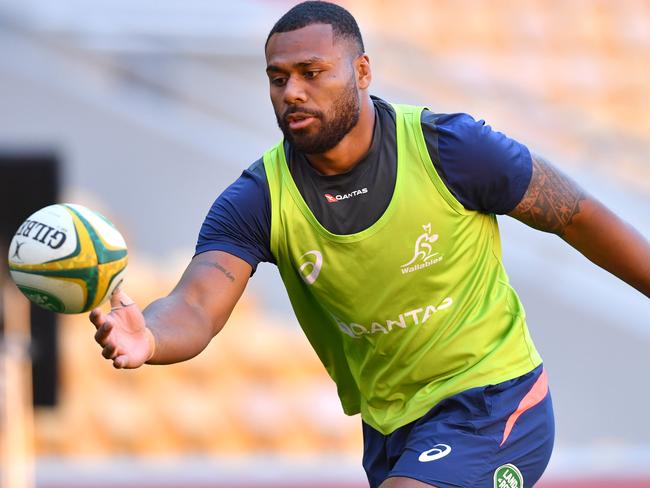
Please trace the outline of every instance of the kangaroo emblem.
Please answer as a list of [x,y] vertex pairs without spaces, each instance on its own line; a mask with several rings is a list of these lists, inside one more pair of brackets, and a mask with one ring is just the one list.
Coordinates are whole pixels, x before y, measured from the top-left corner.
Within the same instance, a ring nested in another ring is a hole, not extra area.
[[426,262],[440,253],[431,251],[433,251],[431,244],[437,241],[439,236],[436,234],[431,234],[431,223],[422,226],[425,232],[417,238],[415,245],[414,254],[411,260],[401,266],[402,268],[407,267],[418,261],[422,262]]

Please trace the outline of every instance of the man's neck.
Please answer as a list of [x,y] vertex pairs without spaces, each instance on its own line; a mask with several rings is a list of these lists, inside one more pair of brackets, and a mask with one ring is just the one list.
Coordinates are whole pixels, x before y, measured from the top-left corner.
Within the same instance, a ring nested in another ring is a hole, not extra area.
[[365,96],[361,103],[361,109],[358,123],[335,147],[325,153],[305,155],[313,168],[323,175],[333,175],[347,172],[355,166],[366,154],[369,150],[372,143],[375,119],[375,108],[370,96]]

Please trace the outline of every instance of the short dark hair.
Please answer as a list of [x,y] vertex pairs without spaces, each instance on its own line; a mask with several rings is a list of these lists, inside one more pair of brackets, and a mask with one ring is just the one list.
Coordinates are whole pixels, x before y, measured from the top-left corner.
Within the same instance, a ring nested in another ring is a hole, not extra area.
[[345,9],[338,5],[324,1],[305,1],[293,7],[278,20],[271,30],[267,38],[265,45],[265,50],[272,34],[294,31],[313,24],[327,24],[332,26],[334,37],[342,37],[353,41],[356,45],[358,55],[364,54],[365,50],[362,37],[357,23],[353,16]]

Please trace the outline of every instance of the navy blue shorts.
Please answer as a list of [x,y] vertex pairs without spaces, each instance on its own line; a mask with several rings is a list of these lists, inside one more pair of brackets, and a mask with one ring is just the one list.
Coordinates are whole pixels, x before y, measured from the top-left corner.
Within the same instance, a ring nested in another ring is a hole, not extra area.
[[398,476],[412,478],[440,488],[528,488],[538,481],[545,469],[551,456],[554,438],[554,419],[551,399],[545,371],[541,365],[524,376],[495,385],[471,389],[443,400],[421,418],[385,436],[363,422],[364,448],[363,465],[372,488],[378,487],[386,478]]

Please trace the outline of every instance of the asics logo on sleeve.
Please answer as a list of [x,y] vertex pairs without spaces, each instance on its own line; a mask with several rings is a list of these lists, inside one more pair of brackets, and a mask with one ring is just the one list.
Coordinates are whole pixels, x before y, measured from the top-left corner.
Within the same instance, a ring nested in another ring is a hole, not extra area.
[[450,446],[445,444],[437,444],[431,449],[423,452],[419,455],[418,460],[423,463],[437,460],[442,458],[448,455],[452,450]]
[[299,268],[300,274],[304,282],[310,285],[314,283],[320,274],[323,262],[322,254],[316,250],[311,250],[302,255],[300,259],[306,258],[306,261],[301,264]]

